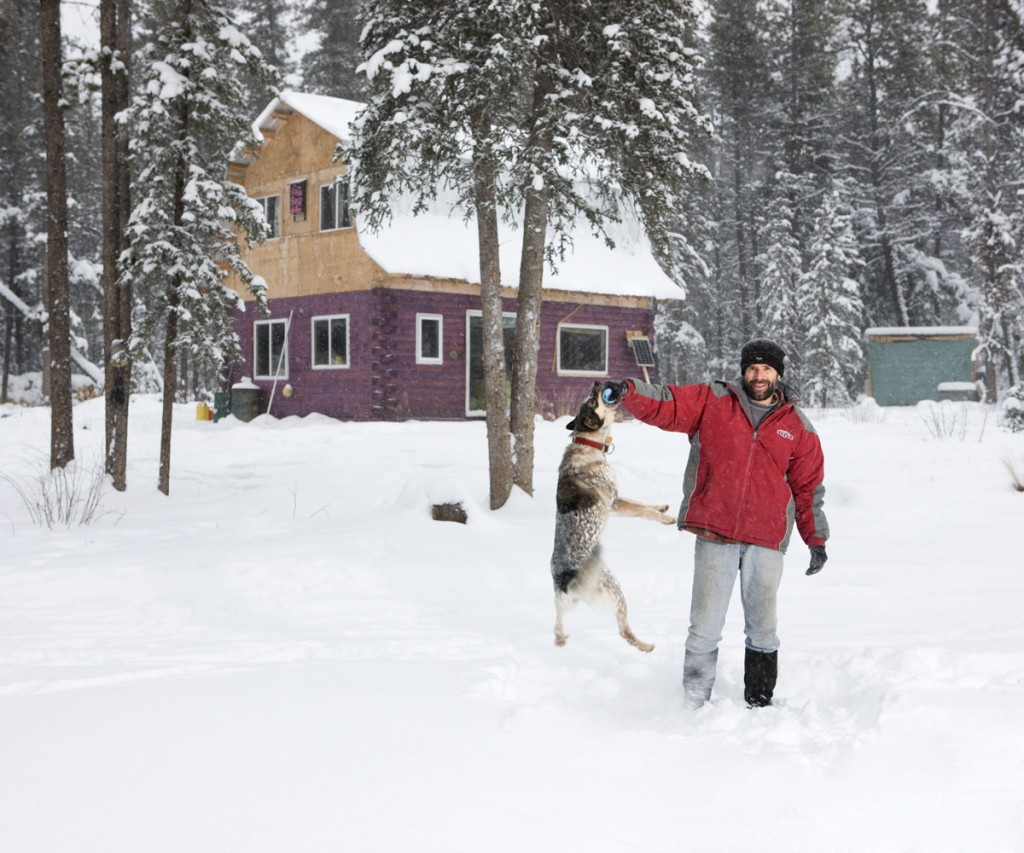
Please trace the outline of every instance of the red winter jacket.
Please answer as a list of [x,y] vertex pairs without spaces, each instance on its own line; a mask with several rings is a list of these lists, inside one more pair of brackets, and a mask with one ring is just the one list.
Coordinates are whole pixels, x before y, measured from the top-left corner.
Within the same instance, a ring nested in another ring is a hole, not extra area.
[[813,426],[796,404],[795,392],[779,382],[783,403],[766,416],[756,431],[745,407],[745,392],[722,380],[706,384],[657,386],[631,379],[621,404],[641,421],[669,431],[688,433],[691,446],[684,478],[684,496],[677,521],[680,528],[725,539],[786,551],[794,520],[806,545],[823,545],[830,534],[822,508],[824,495],[824,466],[821,445]]

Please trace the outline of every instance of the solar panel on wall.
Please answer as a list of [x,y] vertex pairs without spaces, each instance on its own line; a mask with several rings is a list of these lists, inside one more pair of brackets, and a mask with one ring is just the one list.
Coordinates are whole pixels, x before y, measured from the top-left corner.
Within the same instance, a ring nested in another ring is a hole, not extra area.
[[641,336],[633,336],[629,341],[633,349],[636,360],[638,366],[647,367],[655,366],[655,362],[652,349],[648,338]]

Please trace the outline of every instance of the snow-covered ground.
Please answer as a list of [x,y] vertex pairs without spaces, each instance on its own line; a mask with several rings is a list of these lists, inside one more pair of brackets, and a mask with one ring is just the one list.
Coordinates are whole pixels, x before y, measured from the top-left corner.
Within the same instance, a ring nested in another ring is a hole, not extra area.
[[[640,520],[612,519],[605,538],[607,556],[627,594],[634,630],[657,648],[646,656],[619,639],[610,613],[578,609],[568,618],[569,644],[555,648],[549,574],[555,471],[566,440],[565,421],[537,423],[536,496],[517,494],[501,512],[489,512],[483,423],[346,423],[323,418],[196,421],[194,405],[176,409],[170,498],[156,492],[160,403],[145,396],[132,401],[128,492],[104,491],[98,517],[88,526],[35,527],[12,485],[0,477],[0,848],[7,853],[242,853],[620,851],[1021,851],[1024,847],[1024,566],[1020,553],[1024,495],[1012,490],[1008,464],[1024,477],[1024,435],[1001,432],[990,409],[957,404],[940,428],[927,408],[812,412],[826,451],[830,560],[820,576],[806,578],[806,546],[793,544],[782,589],[780,675],[776,707],[749,711],[742,702],[742,620],[737,600],[729,614],[714,702],[695,713],[682,708],[680,680],[692,568],[692,536]],[[617,426],[615,463],[623,495],[653,502],[677,503],[687,440],[629,421]],[[7,406],[0,413],[0,472],[30,484],[47,465],[48,409]],[[87,473],[98,464],[103,431],[103,402],[94,399],[75,407],[77,459]],[[469,525],[431,521],[430,503],[455,499],[468,507]]]

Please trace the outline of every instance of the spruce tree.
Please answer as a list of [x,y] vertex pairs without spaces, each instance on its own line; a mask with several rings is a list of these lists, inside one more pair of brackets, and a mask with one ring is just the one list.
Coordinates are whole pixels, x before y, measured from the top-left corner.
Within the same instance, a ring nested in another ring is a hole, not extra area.
[[[310,92],[359,101],[365,100],[368,94],[365,78],[356,71],[361,61],[360,42],[360,0],[302,0],[299,10],[300,32],[316,35],[316,44],[303,55],[299,64],[302,89]],[[419,10],[426,13],[430,10],[425,7]]]
[[766,247],[758,261],[761,277],[757,308],[756,334],[777,341],[788,354],[790,375],[799,375],[803,356],[803,340],[806,323],[798,304],[799,289],[803,273],[803,259],[795,235],[794,212],[790,200],[797,182],[792,175],[783,174],[777,177],[776,192],[764,224],[760,243]]
[[74,459],[74,440],[72,412],[70,285],[68,259],[68,208],[66,142],[62,75],[63,53],[61,35],[59,0],[42,0],[40,20],[43,74],[44,139],[46,156],[47,234],[44,295],[47,317],[49,351],[44,366],[44,375],[48,375],[51,416],[50,468],[63,468]]
[[936,210],[934,114],[935,78],[927,50],[932,33],[926,7],[917,0],[845,0],[841,8],[847,18],[840,47],[850,71],[841,88],[846,115],[841,125],[845,172],[855,182],[854,202],[859,212],[866,295],[878,308],[873,319],[877,324],[925,325],[948,322],[955,303],[957,278],[947,272],[940,256],[944,242],[936,239]]
[[[34,307],[41,303],[41,256],[37,247],[42,244],[45,227],[45,202],[42,173],[44,162],[38,155],[42,132],[40,40],[40,4],[34,0],[0,0],[0,41],[6,46],[0,53],[0,213],[0,282],[17,300]],[[6,402],[9,376],[41,369],[39,324],[30,320],[8,299],[0,297],[0,402]]]
[[[293,40],[293,22],[294,12],[290,3],[285,0],[236,0],[235,6],[240,30],[246,34],[254,47],[258,48],[266,65],[275,72],[275,80],[287,78],[293,71],[294,60],[289,56],[289,46]],[[250,116],[254,121],[267,105],[272,95],[267,84],[266,74],[257,77],[242,71],[240,78],[247,89],[246,102]]]
[[971,199],[970,220],[966,232],[977,274],[977,300],[981,342],[980,355],[989,365],[989,391],[999,392],[1022,383],[1024,374],[1024,204],[1024,111],[1021,107],[1021,94],[1024,90],[1024,9],[1019,4],[993,0],[981,0],[972,13],[974,39],[965,46],[974,54],[974,74],[970,77],[973,113],[965,109],[961,116],[967,138],[974,143],[970,160]]
[[[519,3],[472,0],[420,7],[389,0],[368,3],[363,49],[374,89],[350,160],[355,167],[356,199],[371,226],[386,217],[388,204],[397,193],[410,192],[424,205],[441,181],[454,188],[482,229],[501,210],[523,209],[523,243],[518,295],[511,420],[516,484],[531,494],[540,297],[545,263],[556,263],[579,217],[586,217],[597,233],[633,210],[664,257],[670,256],[671,228],[683,187],[703,170],[688,157],[706,123],[692,103],[694,53],[688,42],[695,15],[687,2],[624,5],[606,0],[571,4],[562,0],[526,7]],[[483,260],[493,251],[497,228],[488,226],[480,246],[486,328],[490,289]],[[488,397],[488,441],[497,433],[490,419],[499,418]],[[504,503],[492,479],[492,507]],[[488,341],[500,334],[500,327],[484,329]],[[485,166],[491,178],[481,181],[480,168]]]
[[[721,258],[720,285],[729,289],[739,313],[737,320],[739,340],[750,340],[756,327],[759,278],[756,257],[767,248],[758,241],[757,224],[773,159],[772,152],[777,145],[772,98],[774,94],[769,65],[768,20],[759,0],[721,0],[713,6],[708,38],[709,60],[706,76],[715,108],[717,144],[715,148],[715,184],[721,216],[717,233],[718,251]],[[731,351],[738,341],[734,341],[726,348]]]
[[267,228],[257,204],[246,197],[244,188],[227,180],[226,165],[236,144],[256,144],[238,76],[243,72],[259,76],[267,73],[259,54],[233,23],[229,5],[221,0],[162,0],[152,6],[146,25],[148,40],[137,64],[141,87],[130,109],[133,129],[131,151],[136,171],[135,204],[129,226],[131,247],[123,277],[147,306],[134,331],[132,351],[141,351],[163,332],[163,415],[161,437],[159,490],[169,493],[171,424],[177,384],[175,361],[187,354],[197,371],[211,373],[240,355],[231,315],[242,299],[223,284],[228,269],[234,270],[265,311],[265,282],[254,277],[241,258],[235,232],[262,240]]
[[863,362],[862,333],[863,311],[859,283],[853,278],[861,264],[849,215],[839,208],[837,194],[833,192],[825,195],[814,216],[808,269],[800,279],[798,303],[800,312],[807,322],[799,385],[807,402],[817,406],[841,406],[849,403],[862,378]]
[[516,449],[515,483],[528,493],[533,492],[533,441],[540,306],[545,257],[557,259],[579,218],[586,217],[597,234],[606,234],[606,224],[636,214],[660,258],[669,258],[680,236],[671,232],[677,210],[692,183],[707,176],[707,170],[692,159],[710,122],[696,108],[694,90],[697,55],[691,45],[697,16],[689,0],[625,5],[609,0],[593,0],[583,9],[571,2],[552,2],[534,7],[525,45],[533,50],[531,108],[526,122],[527,138],[515,164],[516,181],[524,196],[523,248],[517,304],[518,316],[512,390],[512,428]]

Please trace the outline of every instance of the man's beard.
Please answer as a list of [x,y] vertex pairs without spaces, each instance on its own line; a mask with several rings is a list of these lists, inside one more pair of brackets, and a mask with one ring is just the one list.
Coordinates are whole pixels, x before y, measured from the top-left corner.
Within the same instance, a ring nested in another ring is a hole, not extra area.
[[772,399],[776,391],[776,383],[767,381],[765,389],[759,392],[755,390],[751,383],[744,380],[743,385],[745,391],[749,399],[754,402],[764,402]]

